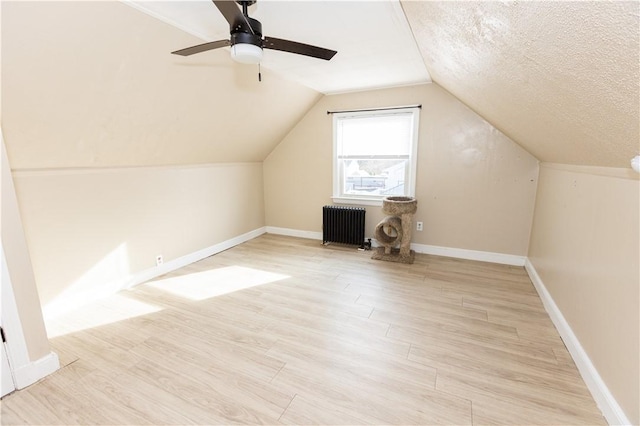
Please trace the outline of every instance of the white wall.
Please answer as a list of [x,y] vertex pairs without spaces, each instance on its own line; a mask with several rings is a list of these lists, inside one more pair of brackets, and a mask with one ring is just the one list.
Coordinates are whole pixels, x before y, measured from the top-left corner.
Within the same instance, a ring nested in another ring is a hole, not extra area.
[[[0,181],[1,185],[0,214],[0,232],[3,254],[6,259],[8,278],[12,284],[11,289],[20,323],[18,327],[22,330],[23,337],[29,360],[36,361],[50,353],[50,348],[45,329],[38,292],[32,266],[32,259],[30,258],[13,182],[4,144],[4,140],[1,140],[0,155]],[[2,135],[0,131],[0,140]]]
[[51,352],[47,337],[33,271],[11,174],[1,131],[0,132],[0,233],[1,239],[0,250],[1,264],[0,316],[6,342],[1,351],[7,350],[11,372],[5,369],[1,374],[10,376],[15,388],[20,389],[30,385],[59,368],[58,356]]

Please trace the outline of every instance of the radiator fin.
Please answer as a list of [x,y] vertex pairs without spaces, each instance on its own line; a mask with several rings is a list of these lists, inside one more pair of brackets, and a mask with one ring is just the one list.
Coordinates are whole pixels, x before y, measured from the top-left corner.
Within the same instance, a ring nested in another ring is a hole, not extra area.
[[323,244],[330,242],[352,245],[357,245],[364,249],[365,215],[367,209],[358,207],[338,206],[327,205],[323,207]]

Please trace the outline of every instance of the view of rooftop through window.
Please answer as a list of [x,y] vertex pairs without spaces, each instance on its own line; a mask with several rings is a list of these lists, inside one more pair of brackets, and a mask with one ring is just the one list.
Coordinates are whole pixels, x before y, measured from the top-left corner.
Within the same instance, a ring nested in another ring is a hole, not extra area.
[[390,195],[410,195],[413,186],[410,182],[413,176],[413,168],[416,144],[418,108],[404,108],[400,109],[337,114],[334,121],[336,166],[335,187],[335,196],[378,199]]
[[403,195],[407,161],[403,159],[393,160],[384,160],[367,159],[363,160],[344,160],[345,180],[344,194],[384,195]]

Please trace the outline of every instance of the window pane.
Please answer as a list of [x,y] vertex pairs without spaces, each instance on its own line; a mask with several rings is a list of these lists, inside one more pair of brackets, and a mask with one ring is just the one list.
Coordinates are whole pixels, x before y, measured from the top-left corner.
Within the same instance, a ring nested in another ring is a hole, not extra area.
[[361,160],[343,160],[342,163],[344,174],[344,180],[343,193],[354,195],[404,195],[404,187],[408,162],[407,160],[386,160],[365,159]]
[[340,112],[333,116],[334,134],[333,144],[334,164],[333,197],[341,202],[354,204],[380,200],[389,195],[413,195],[415,191],[415,171],[418,140],[419,107],[401,107],[370,111]]
[[389,155],[410,155],[411,147],[413,113],[382,116],[354,117],[345,117],[338,120],[338,137],[340,149],[339,156],[359,155],[364,156]]

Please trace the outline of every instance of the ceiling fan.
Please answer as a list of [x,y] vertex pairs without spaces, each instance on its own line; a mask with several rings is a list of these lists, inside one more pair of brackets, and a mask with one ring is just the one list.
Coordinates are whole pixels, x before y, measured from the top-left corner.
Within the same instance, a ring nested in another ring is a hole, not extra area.
[[[224,47],[231,46],[231,55],[233,59],[241,63],[256,64],[260,62],[262,58],[263,49],[279,50],[326,60],[330,60],[337,52],[332,50],[292,41],[270,37],[262,37],[262,26],[259,21],[248,16],[248,7],[258,0],[212,0],[221,13],[228,22],[230,27],[230,40],[220,40],[206,43],[171,52],[176,55],[187,56],[206,51]],[[241,6],[242,10],[238,9],[236,2]]]

